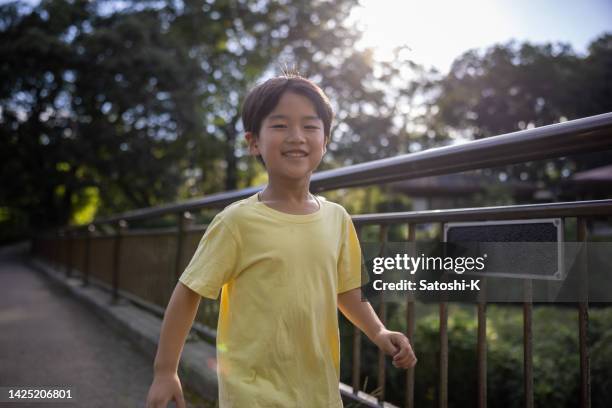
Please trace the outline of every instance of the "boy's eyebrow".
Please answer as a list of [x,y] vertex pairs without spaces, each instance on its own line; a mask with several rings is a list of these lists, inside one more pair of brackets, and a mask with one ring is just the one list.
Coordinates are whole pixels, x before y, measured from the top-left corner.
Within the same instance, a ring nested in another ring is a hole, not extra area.
[[[276,114],[268,117],[269,120],[280,119],[287,119],[288,117],[288,116],[280,114]],[[317,116],[303,116],[302,119],[311,120],[319,120],[321,119]]]

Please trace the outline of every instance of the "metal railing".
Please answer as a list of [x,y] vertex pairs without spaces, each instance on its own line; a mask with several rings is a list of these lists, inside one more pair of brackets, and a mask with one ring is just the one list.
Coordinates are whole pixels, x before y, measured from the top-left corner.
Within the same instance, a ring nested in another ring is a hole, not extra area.
[[[194,226],[191,213],[204,209],[219,208],[260,191],[260,186],[235,191],[225,192],[175,204],[137,210],[97,220],[87,226],[66,228],[37,238],[33,250],[63,267],[69,277],[77,267],[86,285],[92,277],[96,282],[103,282],[110,288],[114,301],[122,294],[158,314],[162,313],[170,293],[206,226]],[[311,191],[318,192],[456,172],[612,149],[612,112],[572,121],[488,138],[463,144],[438,148],[317,173],[312,177]],[[419,224],[439,223],[441,232],[448,221],[524,219],[548,217],[576,218],[578,228],[577,241],[587,241],[587,220],[593,217],[612,215],[612,199],[574,202],[403,212],[352,216],[358,231],[369,225],[378,225],[380,243],[387,241],[389,227],[403,225],[407,227],[405,241],[415,241]],[[352,349],[352,387],[340,385],[344,396],[368,406],[376,406],[385,399],[385,360],[381,351],[378,358],[378,382],[381,386],[377,401],[358,391],[361,378],[361,332],[355,328]],[[524,392],[526,407],[534,407],[533,369],[532,304],[527,286],[523,308]],[[580,389],[581,406],[590,407],[590,376],[587,335],[588,323],[588,303],[582,302],[577,307],[579,321]],[[448,305],[443,301],[439,305],[439,363],[438,406],[448,406]],[[477,333],[478,407],[487,406],[486,343],[486,303],[481,302],[476,305],[478,326]],[[152,230],[129,230],[129,222],[158,218],[172,213],[177,218],[176,227]],[[136,286],[130,283],[134,269],[125,267],[137,265],[136,269],[156,271],[154,276],[146,275],[150,282]],[[407,334],[412,341],[414,337],[415,301],[407,300],[406,314]],[[406,379],[405,407],[414,407],[414,370],[409,370]],[[214,304],[206,303],[198,319],[214,327],[214,316],[217,310]],[[205,326],[198,326],[201,333],[208,337],[214,337],[214,330]],[[379,302],[378,312],[383,322],[386,316],[385,302]],[[111,235],[98,232],[106,225],[114,226]],[[134,247],[135,239],[140,243],[138,248]],[[151,239],[151,245],[142,241]]]

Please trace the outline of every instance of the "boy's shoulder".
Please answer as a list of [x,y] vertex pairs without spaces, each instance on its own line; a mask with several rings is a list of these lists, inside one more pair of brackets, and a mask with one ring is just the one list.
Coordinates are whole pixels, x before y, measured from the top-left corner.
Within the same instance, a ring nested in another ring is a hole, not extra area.
[[326,219],[330,221],[341,225],[344,229],[347,225],[352,223],[352,217],[345,208],[341,204],[328,200],[324,197],[317,195],[316,194],[316,198],[320,200],[321,204],[321,208],[326,210],[327,215]]
[[340,213],[344,216],[349,216],[348,212],[346,210],[341,204],[331,201],[327,200],[324,196],[316,195],[314,196],[321,202],[322,206],[331,209],[332,211]]
[[230,221],[234,219],[238,218],[244,215],[254,204],[253,199],[257,197],[255,195],[234,202],[228,205],[215,216],[226,221]]

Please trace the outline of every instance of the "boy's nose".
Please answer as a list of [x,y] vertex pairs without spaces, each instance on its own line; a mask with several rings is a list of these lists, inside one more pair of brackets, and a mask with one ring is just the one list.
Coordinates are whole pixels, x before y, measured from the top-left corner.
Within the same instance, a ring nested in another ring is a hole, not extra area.
[[293,141],[300,142],[305,141],[305,136],[303,130],[299,127],[290,127],[288,133],[287,140],[289,141]]

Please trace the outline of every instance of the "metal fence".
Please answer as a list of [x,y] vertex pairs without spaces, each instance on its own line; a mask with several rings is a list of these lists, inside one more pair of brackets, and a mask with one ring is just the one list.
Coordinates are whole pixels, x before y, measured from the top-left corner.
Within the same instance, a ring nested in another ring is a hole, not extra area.
[[[34,242],[34,252],[64,268],[68,276],[78,272],[85,284],[93,282],[107,287],[116,301],[122,295],[158,314],[162,313],[179,276],[193,253],[206,225],[194,226],[192,213],[204,209],[219,208],[258,192],[260,186],[236,191],[225,192],[175,204],[137,210],[98,220],[87,226],[66,228],[40,235]],[[487,138],[463,144],[438,148],[317,173],[312,178],[311,191],[320,192],[349,187],[363,186],[426,176],[439,175],[612,149],[612,113]],[[358,231],[376,226],[380,243],[387,241],[389,228],[404,227],[406,241],[415,241],[418,225],[436,223],[442,232],[446,222],[478,220],[482,221],[558,217],[576,222],[577,234],[572,239],[579,241],[589,240],[588,221],[596,217],[612,217],[612,199],[572,202],[358,215],[352,217]],[[377,382],[381,385],[376,399],[359,391],[362,375],[362,352],[361,331],[354,329],[352,347],[352,387],[341,383],[341,390],[345,397],[368,406],[377,406],[385,400],[385,356],[379,352]],[[529,281],[526,281],[523,306],[524,407],[534,407],[532,315]],[[588,338],[588,302],[577,303],[580,373],[580,405],[588,408],[591,404]],[[487,406],[487,303],[479,302],[475,307],[477,311],[477,351],[478,407]],[[439,371],[437,403],[439,407],[448,407],[448,303],[439,302]],[[218,310],[216,302],[204,301],[197,318],[205,327],[199,331],[207,337],[214,337]],[[157,229],[129,229],[129,223],[170,215],[176,216],[176,227]],[[414,407],[415,370],[407,370],[404,406]],[[407,336],[412,340],[414,336],[416,302],[408,299],[406,309]],[[386,321],[386,302],[379,302],[376,306],[381,320]]]

